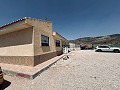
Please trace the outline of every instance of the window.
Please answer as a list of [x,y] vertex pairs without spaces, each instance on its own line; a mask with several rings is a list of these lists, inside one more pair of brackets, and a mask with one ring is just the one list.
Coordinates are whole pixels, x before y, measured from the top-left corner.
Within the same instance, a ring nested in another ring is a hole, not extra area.
[[107,46],[99,46],[99,48],[110,48]]
[[60,47],[60,41],[58,40],[56,40],[56,47]]
[[44,46],[49,46],[49,37],[45,36],[46,35],[41,35],[41,45]]

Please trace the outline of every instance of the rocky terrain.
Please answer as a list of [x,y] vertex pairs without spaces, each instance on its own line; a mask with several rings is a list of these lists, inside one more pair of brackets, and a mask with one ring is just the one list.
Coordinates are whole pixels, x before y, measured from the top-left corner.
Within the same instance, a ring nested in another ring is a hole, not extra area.
[[71,40],[69,41],[75,43],[80,44],[95,44],[93,45],[98,44],[120,44],[120,34],[114,34],[112,35],[103,36],[95,37],[88,37],[80,38],[73,40]]

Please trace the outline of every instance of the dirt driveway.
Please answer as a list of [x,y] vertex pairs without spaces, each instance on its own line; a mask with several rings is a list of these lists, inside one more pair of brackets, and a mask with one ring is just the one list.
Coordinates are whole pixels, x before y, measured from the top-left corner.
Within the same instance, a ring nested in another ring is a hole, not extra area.
[[76,51],[69,53],[69,55],[70,59],[66,60],[61,60],[47,70],[45,71],[33,80],[30,80],[16,77],[6,76],[5,75],[5,79],[12,83],[4,90],[120,90],[120,53],[112,53],[100,52],[100,53],[92,51],[93,50],[84,51],[84,50],[82,51]]

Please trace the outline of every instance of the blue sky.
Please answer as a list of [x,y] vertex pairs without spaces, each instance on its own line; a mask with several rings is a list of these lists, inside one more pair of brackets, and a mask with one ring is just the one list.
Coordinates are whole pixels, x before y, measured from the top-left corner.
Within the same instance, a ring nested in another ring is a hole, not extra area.
[[3,25],[12,21],[25,17],[31,17],[36,18],[43,19],[43,20],[47,18],[49,20],[53,22],[53,31],[55,31],[64,36],[65,38],[70,39],[75,39],[80,37],[97,36],[115,34],[120,34],[120,0],[1,0],[0,5],[0,25]]

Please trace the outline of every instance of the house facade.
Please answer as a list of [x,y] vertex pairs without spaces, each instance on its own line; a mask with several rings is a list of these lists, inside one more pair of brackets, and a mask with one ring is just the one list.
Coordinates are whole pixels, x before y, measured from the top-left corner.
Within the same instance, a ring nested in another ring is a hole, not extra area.
[[57,33],[52,31],[52,22],[48,21],[38,20],[40,19],[28,18],[23,18],[18,20],[7,24],[0,27],[0,63],[14,64],[19,65],[31,66],[35,66],[48,60],[58,55],[61,55],[62,53],[62,46],[68,42],[67,39],[66,39]]

